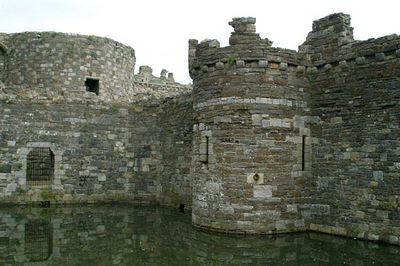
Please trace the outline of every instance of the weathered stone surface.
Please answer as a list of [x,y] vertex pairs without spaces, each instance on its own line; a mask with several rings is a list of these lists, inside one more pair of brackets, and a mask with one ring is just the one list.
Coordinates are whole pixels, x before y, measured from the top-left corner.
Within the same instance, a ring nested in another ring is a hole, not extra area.
[[[231,24],[235,29],[230,38],[230,46],[211,50],[195,45],[190,45],[189,61],[197,64],[188,64],[194,83],[195,122],[202,126],[194,126],[192,166],[193,191],[194,197],[204,199],[204,205],[193,205],[194,225],[225,231],[244,231],[253,233],[284,232],[308,229],[328,233],[398,243],[400,218],[397,214],[399,210],[400,187],[398,171],[399,141],[399,126],[396,122],[400,112],[397,102],[400,72],[398,59],[400,38],[395,35],[364,41],[354,41],[349,16],[341,13],[328,16],[314,22],[313,29],[297,53],[265,45],[253,29],[254,21],[246,18],[236,19]],[[238,72],[229,70],[201,72],[199,67],[223,60],[234,53]],[[213,161],[205,164],[197,159],[202,144],[201,134],[204,129],[211,132],[210,142],[213,146]],[[204,190],[204,184],[208,179],[217,180],[222,185],[219,191]],[[219,210],[228,203],[235,205],[235,216],[229,216]],[[268,216],[261,215],[275,210],[280,215]],[[251,206],[250,211],[241,211],[240,206]],[[225,118],[230,123],[221,123],[221,117]],[[385,234],[394,231],[398,232],[389,237]]]
[[[157,204],[161,203],[176,206],[180,204],[191,206],[190,158],[185,155],[191,153],[192,103],[190,96],[191,87],[174,82],[172,73],[163,72],[160,78],[154,77],[150,67],[144,66],[134,75],[135,58],[133,49],[109,39],[97,37],[44,32],[36,33],[5,34],[0,42],[7,44],[5,67],[8,75],[1,75],[0,100],[0,149],[0,203],[30,203],[36,201],[47,200],[56,203],[131,201]],[[31,150],[40,147],[50,148],[54,154],[54,172],[49,184],[41,191],[27,182],[27,156]],[[86,91],[85,80],[89,77],[100,80],[98,95]]]
[[[57,203],[73,203],[123,201],[193,207],[192,220],[196,226],[227,232],[272,233],[311,230],[400,244],[400,191],[399,92],[400,71],[399,58],[400,36],[394,35],[363,41],[354,41],[349,16],[339,13],[315,21],[312,30],[298,52],[271,46],[270,41],[255,32],[255,18],[236,18],[230,23],[234,28],[227,47],[221,47],[217,40],[189,41],[189,72],[193,80],[193,88],[175,82],[173,74],[163,69],[159,77],[155,77],[150,67],[142,66],[134,76],[135,53],[133,49],[106,38],[55,33],[0,34],[0,203],[27,203],[46,200]],[[39,148],[50,149],[53,153],[52,161],[54,173],[49,184],[39,188],[30,182],[28,157],[31,151]]]

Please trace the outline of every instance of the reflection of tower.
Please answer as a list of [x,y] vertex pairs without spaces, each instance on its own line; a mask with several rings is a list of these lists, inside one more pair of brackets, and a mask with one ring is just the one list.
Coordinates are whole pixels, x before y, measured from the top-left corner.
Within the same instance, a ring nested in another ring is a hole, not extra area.
[[235,18],[230,24],[234,29],[229,40],[230,46],[220,48],[218,40],[206,40],[200,43],[195,40],[189,40],[189,64],[190,74],[193,80],[193,100],[194,116],[192,170],[193,194],[193,223],[197,226],[214,230],[256,233],[269,233],[293,231],[304,229],[304,222],[298,208],[303,196],[302,192],[306,177],[309,172],[309,131],[305,125],[305,115],[307,111],[305,104],[304,80],[296,51],[271,47],[271,41],[260,38],[255,29],[255,18]]
[[25,249],[24,251],[25,255],[30,262],[34,262],[45,261],[50,257],[53,251],[53,234],[52,227],[50,221],[46,220],[29,220],[25,225]]

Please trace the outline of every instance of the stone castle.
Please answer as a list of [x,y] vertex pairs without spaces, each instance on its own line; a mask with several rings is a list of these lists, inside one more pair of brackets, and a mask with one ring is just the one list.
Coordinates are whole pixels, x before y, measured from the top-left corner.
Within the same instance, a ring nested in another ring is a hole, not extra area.
[[234,18],[229,24],[234,28],[227,47],[220,47],[218,40],[189,40],[189,72],[193,80],[193,87],[176,83],[171,73],[163,70],[160,77],[153,76],[151,68],[143,65],[138,74],[134,74],[135,54],[132,48],[106,38],[46,32],[0,34],[0,203],[5,204],[124,202],[175,206],[192,211],[192,220],[195,227],[224,232],[258,234],[270,234],[308,230],[400,244],[400,37],[396,35],[362,41],[354,40],[349,15],[337,13],[313,22],[312,30],[297,51],[273,47],[268,39],[262,39],[256,32],[254,18]]

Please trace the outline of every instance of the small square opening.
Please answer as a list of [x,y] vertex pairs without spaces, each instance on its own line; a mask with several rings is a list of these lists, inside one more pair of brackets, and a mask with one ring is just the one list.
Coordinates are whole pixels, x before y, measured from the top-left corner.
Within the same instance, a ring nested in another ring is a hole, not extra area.
[[85,83],[86,91],[96,93],[94,94],[99,95],[99,79],[90,78],[86,78]]

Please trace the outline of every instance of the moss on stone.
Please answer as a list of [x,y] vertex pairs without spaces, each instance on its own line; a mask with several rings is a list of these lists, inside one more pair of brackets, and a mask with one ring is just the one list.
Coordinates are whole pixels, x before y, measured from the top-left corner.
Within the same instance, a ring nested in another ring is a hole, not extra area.
[[27,190],[26,190],[21,187],[17,187],[15,193],[17,196],[22,196],[26,194]]
[[229,65],[233,65],[236,64],[237,59],[234,55],[230,55],[227,60],[227,62]]
[[141,112],[143,111],[143,107],[142,105],[135,104],[131,105],[131,108],[130,108],[132,112]]
[[11,165],[9,164],[0,164],[0,173],[11,173]]
[[56,198],[56,194],[49,189],[50,188],[44,188],[46,189],[42,189],[41,194],[42,199],[45,200],[55,200]]

